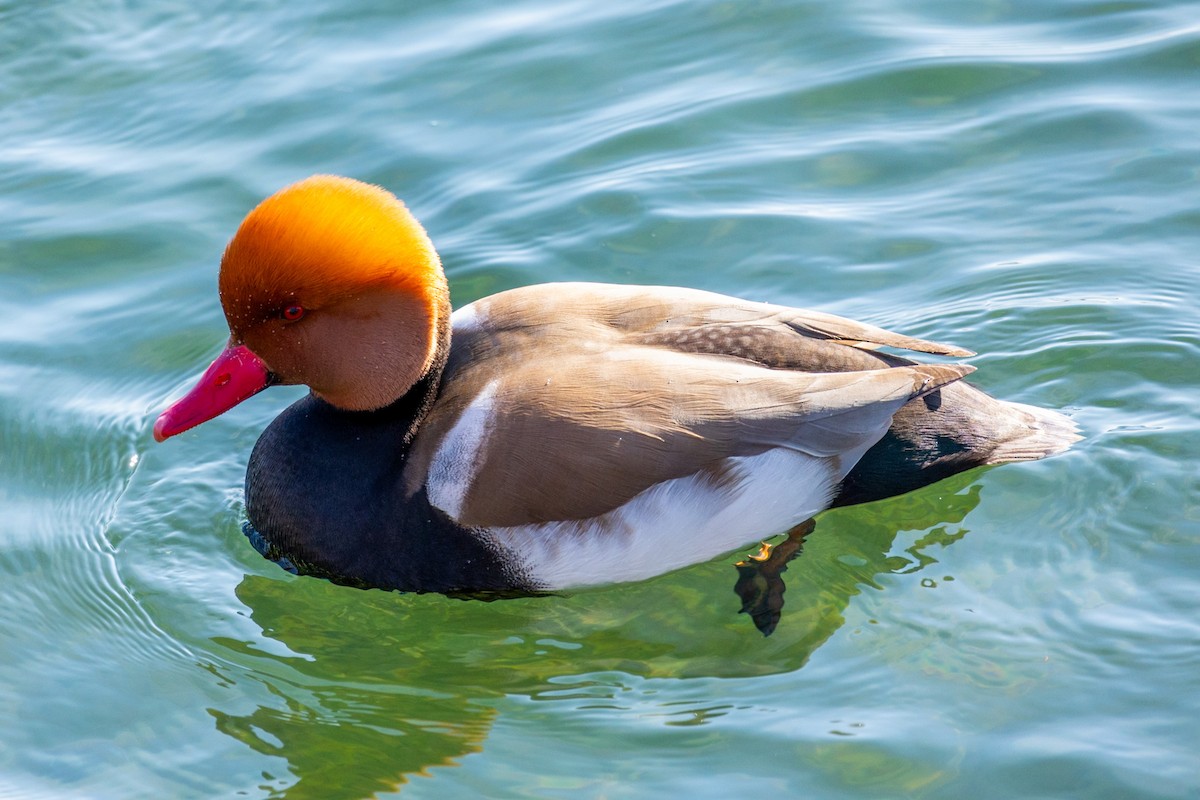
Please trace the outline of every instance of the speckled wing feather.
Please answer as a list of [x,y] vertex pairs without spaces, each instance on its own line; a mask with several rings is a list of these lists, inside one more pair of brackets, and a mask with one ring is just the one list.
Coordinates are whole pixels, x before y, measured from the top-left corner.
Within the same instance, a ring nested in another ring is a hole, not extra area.
[[693,351],[705,341],[734,346],[756,345],[766,352],[778,352],[782,366],[788,362],[788,354],[805,340],[870,349],[882,346],[955,357],[968,357],[975,353],[959,347],[902,335],[868,324],[826,313],[740,299],[700,290],[672,287],[614,285],[587,283],[551,283],[511,290],[479,301],[485,306],[490,328],[501,330],[561,324],[565,319],[593,321],[609,327],[611,332]]

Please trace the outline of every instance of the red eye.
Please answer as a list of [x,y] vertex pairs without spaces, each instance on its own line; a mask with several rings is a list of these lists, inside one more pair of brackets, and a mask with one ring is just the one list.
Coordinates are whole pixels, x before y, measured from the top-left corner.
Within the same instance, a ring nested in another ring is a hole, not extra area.
[[296,305],[285,307],[281,314],[282,318],[287,321],[295,321],[300,319],[305,315],[305,310],[302,306]]

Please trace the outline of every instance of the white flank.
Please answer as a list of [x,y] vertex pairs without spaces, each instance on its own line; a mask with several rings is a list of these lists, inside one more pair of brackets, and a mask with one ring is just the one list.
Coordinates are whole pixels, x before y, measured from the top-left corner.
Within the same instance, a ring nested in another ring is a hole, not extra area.
[[727,459],[726,463],[740,480],[722,482],[719,486],[696,476],[672,480],[653,486],[618,508],[595,519],[490,529],[488,537],[499,549],[507,551],[541,588],[556,589],[642,580],[715,557],[762,538],[784,532],[826,508],[840,475],[833,461],[778,447],[759,456]]
[[475,477],[479,455],[489,438],[494,421],[493,401],[498,381],[491,381],[463,411],[441,443],[432,459],[427,480],[427,493],[431,503],[455,519],[460,516],[464,500]]

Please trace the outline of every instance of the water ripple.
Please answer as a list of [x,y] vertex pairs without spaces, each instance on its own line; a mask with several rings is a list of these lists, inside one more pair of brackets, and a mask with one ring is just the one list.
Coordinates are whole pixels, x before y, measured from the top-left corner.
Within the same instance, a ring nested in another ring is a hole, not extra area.
[[[1197,638],[1189,557],[1198,542],[1196,376],[1200,374],[1196,103],[1200,29],[1188,5],[1121,0],[985,3],[614,3],[454,0],[444,3],[166,6],[10,4],[0,8],[0,174],[0,640],[0,711],[22,723],[0,737],[0,796],[299,796],[596,794],[623,789],[719,797],[737,791],[859,796],[1112,795],[1186,796],[1199,692],[1186,654]],[[1006,398],[1067,409],[1088,436],[1060,459],[977,472],[883,504],[828,513],[790,572],[784,623],[771,639],[747,638],[724,559],[630,587],[490,604],[352,590],[285,575],[249,549],[239,529],[243,464],[259,430],[298,393],[279,389],[161,447],[148,436],[154,411],[195,377],[225,335],[214,275],[226,239],[246,210],[279,185],[319,170],[352,174],[396,189],[427,224],[446,262],[456,303],[533,281],[571,279],[682,284],[828,310],[977,350],[975,383]]]

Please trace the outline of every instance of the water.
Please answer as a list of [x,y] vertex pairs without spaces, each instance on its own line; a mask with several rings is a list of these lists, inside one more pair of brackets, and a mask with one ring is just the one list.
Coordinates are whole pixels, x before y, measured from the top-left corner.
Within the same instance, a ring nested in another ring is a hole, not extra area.
[[[1194,458],[1200,443],[1200,211],[1200,24],[1195,3],[1113,2],[546,2],[168,4],[95,2],[0,4],[0,720],[0,797],[691,797],[1186,798],[1199,792],[1200,484]],[[977,350],[975,383],[1007,399],[1066,409],[1088,438],[1052,461],[977,471],[889,502],[827,513],[790,571],[783,622],[767,640],[735,613],[733,555],[643,583],[556,597],[487,603],[359,591],[290,576],[254,553],[240,532],[242,469],[257,434],[297,393],[277,388],[165,446],[151,442],[153,414],[192,381],[223,341],[215,265],[240,217],[265,194],[316,171],[380,182],[406,199],[440,246],[457,305],[508,287],[559,279],[680,284],[831,311]]]

